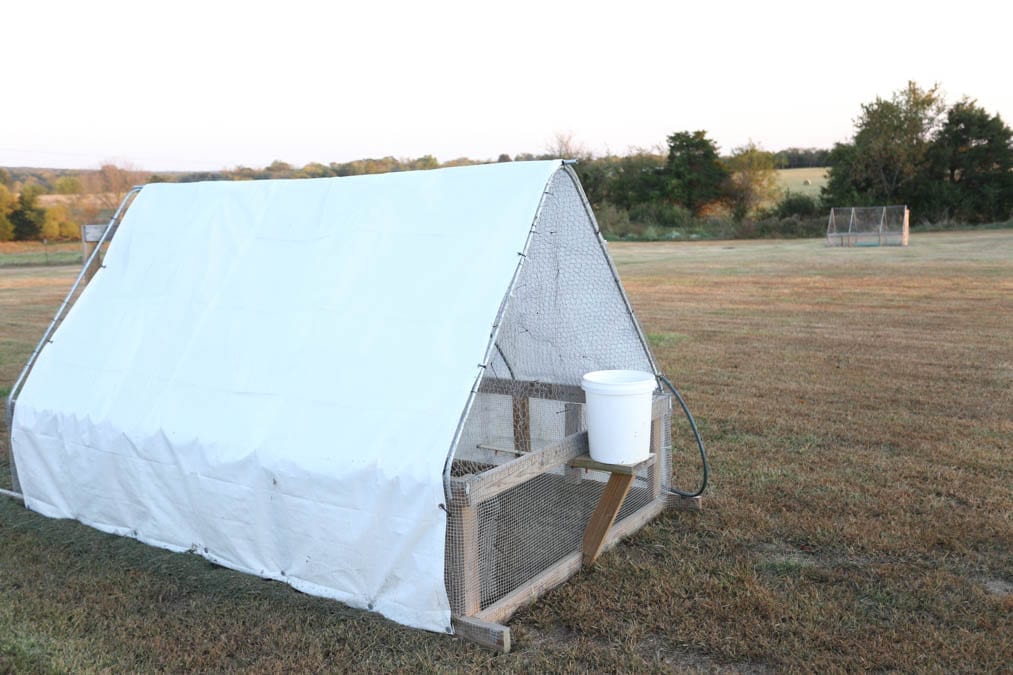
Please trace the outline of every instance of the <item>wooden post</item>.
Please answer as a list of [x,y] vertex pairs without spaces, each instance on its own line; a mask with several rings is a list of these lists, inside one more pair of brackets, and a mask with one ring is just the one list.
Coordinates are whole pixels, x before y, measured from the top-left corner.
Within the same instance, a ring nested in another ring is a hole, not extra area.
[[525,396],[514,396],[512,400],[514,448],[520,452],[526,453],[530,452],[531,448],[530,413],[530,399]]
[[634,473],[626,474],[613,473],[610,477],[603,494],[590,520],[585,532],[582,547],[582,561],[584,565],[589,565],[597,559],[603,549],[605,538],[615,519],[631,487],[635,477]]
[[663,418],[656,418],[652,420],[651,427],[650,452],[655,455],[655,461],[653,467],[650,469],[652,477],[652,499],[657,497],[661,494],[663,473],[665,469],[665,463],[662,454],[664,447],[662,435],[664,427]]
[[[101,255],[96,255],[87,269],[83,280],[85,284],[90,281],[101,265]],[[84,244],[86,251],[84,262],[87,263],[88,257],[92,255],[93,251],[97,248],[97,243],[92,242]]]
[[902,237],[902,246],[907,246],[909,242],[909,210],[905,205],[904,210],[903,222]]
[[458,505],[453,506],[455,517],[453,521],[458,525],[460,536],[460,573],[458,577],[462,585],[463,595],[463,615],[470,616],[478,613],[481,609],[481,587],[480,564],[479,533],[477,507],[472,505]]
[[[82,250],[82,265],[86,264],[89,258],[98,246],[105,229],[103,225],[92,224],[81,226]],[[96,255],[92,264],[85,270],[85,274],[83,279],[84,283],[89,282],[101,265],[100,260],[101,255]]]
[[[579,404],[571,403],[565,404],[565,413],[564,428],[565,436],[570,436],[581,431],[581,410]],[[564,471],[564,481],[570,484],[575,484],[580,482],[582,478],[582,469],[567,465]]]
[[452,621],[455,632],[463,638],[473,642],[487,649],[508,654],[511,648],[511,634],[509,628],[500,624],[486,621],[472,617],[465,617],[453,616]]

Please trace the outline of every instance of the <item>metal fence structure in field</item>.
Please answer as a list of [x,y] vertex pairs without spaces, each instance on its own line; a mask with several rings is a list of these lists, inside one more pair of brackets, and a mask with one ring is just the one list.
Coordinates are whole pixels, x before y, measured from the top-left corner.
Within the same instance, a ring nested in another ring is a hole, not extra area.
[[903,205],[889,206],[857,207],[836,207],[831,209],[829,217],[826,237],[828,246],[852,247],[857,246],[882,246],[886,245],[907,246],[909,242],[909,209]]

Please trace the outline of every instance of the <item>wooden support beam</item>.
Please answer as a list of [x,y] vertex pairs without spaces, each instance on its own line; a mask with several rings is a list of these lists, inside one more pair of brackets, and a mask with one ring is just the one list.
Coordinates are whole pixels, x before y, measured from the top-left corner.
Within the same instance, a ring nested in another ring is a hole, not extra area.
[[628,465],[624,464],[614,464],[599,462],[591,458],[589,454],[583,454],[572,459],[567,462],[568,466],[575,467],[580,469],[607,472],[614,474],[635,475],[641,470],[654,464],[655,462],[655,456],[649,455],[647,459],[637,463]]
[[558,442],[517,458],[480,474],[469,476],[462,481],[464,488],[462,497],[467,499],[469,504],[477,504],[501,493],[508,489],[564,464],[574,457],[588,452],[587,432],[582,432],[565,438]]
[[651,488],[652,498],[656,498],[661,494],[663,474],[666,464],[662,455],[664,447],[663,438],[664,422],[664,418],[656,418],[652,420],[651,429],[650,450],[655,460],[654,466],[651,472]]
[[602,551],[607,533],[612,526],[625,498],[631,487],[635,477],[634,473],[612,473],[599,502],[586,528],[582,546],[582,562],[586,565],[592,564],[598,557]]
[[[576,403],[566,403],[564,407],[565,414],[564,423],[564,432],[567,437],[582,431],[582,426],[581,405]],[[564,479],[569,484],[578,484],[582,479],[582,471],[576,467],[567,466],[564,472]]]
[[511,635],[509,627],[496,623],[481,620],[475,617],[460,616],[454,615],[451,620],[456,634],[463,638],[491,650],[507,654],[511,648]]
[[461,586],[460,607],[462,614],[468,616],[476,614],[481,608],[481,587],[479,533],[477,507],[472,505],[451,503],[451,516],[448,525],[456,530],[455,534],[459,537],[459,549],[460,555],[455,557],[451,575]]
[[554,400],[576,403],[585,403],[585,396],[583,390],[578,386],[542,382],[500,379],[486,376],[482,378],[478,392],[485,394],[497,394],[521,397]]
[[[584,404],[586,400],[585,394],[581,386],[542,382],[502,379],[485,376],[479,384],[478,394],[495,394],[516,397],[551,400],[569,403]],[[663,413],[671,410],[671,395],[666,393],[658,393],[654,395],[652,417],[656,417]]]
[[531,449],[530,398],[519,396],[513,396],[512,401],[513,431],[513,438],[514,448],[521,453],[529,453]]
[[[83,281],[86,285],[91,280],[100,268],[102,263],[101,254],[95,256],[91,263],[87,268]],[[98,242],[88,242],[83,244],[85,248],[84,257],[84,261],[88,262],[88,257],[91,256],[94,251],[98,246]]]
[[476,618],[491,622],[505,622],[518,609],[532,602],[549,590],[559,585],[574,575],[581,567],[581,552],[573,552],[523,585],[480,612]]
[[576,403],[566,403],[564,407],[565,414],[564,423],[564,429],[565,435],[569,436],[582,431],[581,409],[581,405]]
[[667,498],[663,495],[621,520],[612,527],[601,550],[600,554],[608,550],[622,539],[636,532],[665,510]]

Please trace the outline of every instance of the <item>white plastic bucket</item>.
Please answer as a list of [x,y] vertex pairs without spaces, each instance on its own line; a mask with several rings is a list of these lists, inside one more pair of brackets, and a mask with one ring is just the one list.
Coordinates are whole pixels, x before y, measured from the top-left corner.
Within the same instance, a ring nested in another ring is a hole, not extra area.
[[634,464],[646,460],[650,453],[650,440],[652,400],[657,384],[654,374],[631,370],[604,370],[587,373],[583,376],[581,385],[586,394],[587,422],[591,457],[594,461],[611,464]]

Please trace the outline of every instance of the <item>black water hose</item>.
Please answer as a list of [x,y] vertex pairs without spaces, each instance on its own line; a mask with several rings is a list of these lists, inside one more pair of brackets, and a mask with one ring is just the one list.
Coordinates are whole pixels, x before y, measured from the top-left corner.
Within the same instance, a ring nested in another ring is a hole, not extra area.
[[669,493],[683,497],[692,498],[700,496],[705,490],[708,484],[709,472],[709,467],[706,453],[702,439],[694,419],[683,398],[679,392],[669,380],[662,375],[658,374],[658,379],[665,384],[675,397],[682,409],[689,423],[696,440],[699,449],[702,465],[702,479],[700,487],[696,492],[690,493],[679,490],[673,487],[668,488]]

